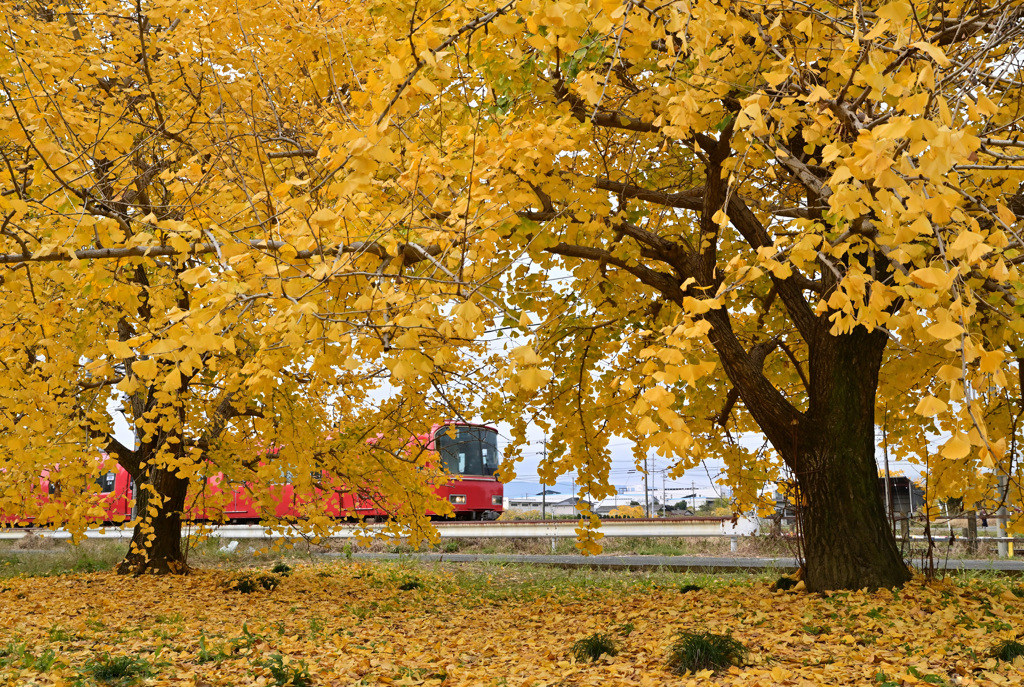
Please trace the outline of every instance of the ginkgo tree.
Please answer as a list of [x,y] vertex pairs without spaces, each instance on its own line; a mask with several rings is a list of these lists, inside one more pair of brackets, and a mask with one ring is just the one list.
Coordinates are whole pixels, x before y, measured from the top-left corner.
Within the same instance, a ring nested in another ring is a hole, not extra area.
[[[392,36],[377,32],[366,8],[345,3],[126,2],[102,1],[61,4],[4,2],[0,40],[0,344],[0,509],[5,525],[30,518],[79,533],[103,515],[94,479],[118,462],[135,482],[135,532],[121,572],[178,572],[186,569],[181,548],[182,523],[192,516],[223,513],[232,489],[203,490],[210,477],[262,486],[249,494],[273,521],[272,485],[292,476],[299,495],[331,490],[361,493],[392,513],[391,526],[427,536],[427,513],[450,509],[433,494],[430,455],[411,438],[461,411],[466,368],[459,350],[471,346],[483,328],[470,291],[461,290],[455,240],[410,241],[426,230],[434,240],[447,231],[421,199],[391,181],[393,166],[378,172],[378,164],[399,161],[401,133],[365,103],[387,66],[378,58]],[[328,531],[322,501],[310,500],[302,526],[316,534]],[[48,497],[40,493],[42,476],[59,489]],[[128,422],[130,440],[116,430],[118,414]]]
[[[888,417],[891,449],[929,466],[931,494],[983,501],[1000,474],[1018,485],[1019,353],[1024,162],[1021,139],[1024,2],[944,3],[694,0],[654,3],[637,0],[524,0],[487,6],[495,16],[484,30],[450,43],[477,4],[389,3],[392,34],[409,36],[391,43],[393,89],[418,88],[392,115],[424,123],[406,147],[419,175],[402,177],[432,200],[436,213],[463,223],[482,292],[502,298],[505,322],[530,340],[494,360],[503,393],[491,406],[491,417],[510,420],[520,445],[530,420],[551,427],[550,456],[540,469],[544,480],[575,470],[581,491],[597,498],[609,494],[609,437],[624,436],[636,442],[638,459],[652,449],[674,458],[676,474],[706,458],[722,458],[739,507],[764,506],[758,491],[787,472],[794,476],[802,508],[808,589],[897,586],[910,577],[886,519],[875,466],[876,428]],[[596,537],[581,530],[585,547],[596,550]],[[768,443],[753,450],[748,438],[759,435]]]
[[[681,456],[678,468],[710,456],[722,457],[741,502],[754,503],[756,487],[785,467],[795,476],[801,508],[809,589],[893,586],[909,577],[886,521],[877,478],[875,429],[884,408],[899,407],[916,431],[905,433],[898,452],[931,463],[933,492],[980,501],[997,474],[1020,474],[1016,452],[1007,450],[1008,423],[985,421],[993,396],[1005,391],[1020,403],[1019,367],[1020,221],[1024,214],[1020,166],[1022,3],[740,3],[711,1],[648,6],[644,3],[538,3],[522,17],[524,33],[510,35],[524,55],[508,69],[529,64],[546,83],[547,117],[538,116],[536,98],[521,98],[520,134],[534,138],[536,157],[510,159],[504,169],[536,194],[533,211],[509,237],[546,270],[569,268],[576,282],[570,293],[550,290],[535,341],[556,367],[555,380],[530,402],[569,417],[548,471],[577,467],[603,485],[605,459],[593,460],[610,430],[634,439],[640,449]],[[532,270],[515,272],[520,294],[545,288]],[[766,437],[773,451],[747,449],[737,436],[754,430]],[[933,457],[927,441],[938,433],[946,437]]]

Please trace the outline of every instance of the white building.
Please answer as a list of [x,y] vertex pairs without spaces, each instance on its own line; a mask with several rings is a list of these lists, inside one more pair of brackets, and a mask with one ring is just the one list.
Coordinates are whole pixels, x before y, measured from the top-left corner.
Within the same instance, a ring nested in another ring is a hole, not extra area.
[[547,493],[545,498],[539,495],[534,496],[508,497],[503,497],[503,506],[505,510],[544,511],[547,516],[555,517],[568,516],[577,516],[579,512],[576,507],[578,499],[574,495]]
[[[679,481],[665,484],[651,485],[648,492],[651,503],[652,514],[663,502],[674,508],[681,502],[685,501],[687,510],[695,511],[708,502],[713,502],[720,498],[729,498],[728,491],[719,487],[698,487],[692,484],[685,486]],[[634,500],[643,506],[645,496],[643,483],[623,488],[618,488],[619,493],[618,498],[627,498],[625,505]]]
[[[639,497],[633,493],[621,493],[605,498],[594,504],[594,512],[599,515],[607,515],[612,511],[618,508],[633,505],[639,505],[639,507],[644,508],[644,495],[641,489]],[[649,497],[651,501],[650,505],[652,516],[660,507],[660,502],[652,493]]]

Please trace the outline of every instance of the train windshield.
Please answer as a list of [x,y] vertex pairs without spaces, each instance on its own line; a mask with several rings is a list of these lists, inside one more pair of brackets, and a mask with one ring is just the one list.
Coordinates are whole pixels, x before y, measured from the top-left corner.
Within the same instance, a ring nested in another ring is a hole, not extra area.
[[482,476],[494,476],[499,466],[500,458],[497,446],[497,432],[493,429],[475,426],[447,426],[439,429],[435,436],[435,448],[441,455],[448,472],[452,474]]

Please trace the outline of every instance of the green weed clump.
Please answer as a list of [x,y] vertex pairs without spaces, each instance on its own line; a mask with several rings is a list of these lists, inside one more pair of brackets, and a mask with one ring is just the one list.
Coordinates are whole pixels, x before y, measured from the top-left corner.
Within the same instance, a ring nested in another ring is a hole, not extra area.
[[275,564],[271,570],[271,572],[275,574],[286,575],[292,572],[293,568],[282,561]]
[[618,648],[616,642],[608,636],[600,633],[596,633],[573,643],[572,652],[578,662],[588,661],[596,661],[604,654],[614,656],[618,654]]
[[207,645],[205,633],[200,633],[199,650],[196,656],[195,663],[202,664],[212,662],[219,662],[229,658],[229,653],[222,647],[211,650]]
[[149,663],[142,659],[128,655],[112,656],[106,653],[92,660],[85,664],[84,672],[100,683],[117,687],[126,687],[133,685],[154,674]]
[[47,648],[38,657],[29,649],[25,643],[17,643],[12,641],[0,649],[0,668],[12,667],[20,665],[22,668],[42,673],[49,671],[56,661],[57,656],[55,651],[51,648]]
[[260,571],[243,571],[238,574],[228,582],[227,587],[241,593],[252,593],[261,589],[272,591],[280,584],[280,577],[276,575],[267,573]]
[[65,642],[73,640],[73,635],[66,629],[58,625],[53,625],[48,632],[49,639],[53,642]]
[[1019,657],[1024,656],[1024,645],[1014,640],[1006,640],[996,645],[993,650],[992,655],[1000,660],[1008,662],[1012,662]]
[[691,584],[687,584],[680,587],[680,593],[687,593],[695,591],[700,591],[704,588],[697,585]]
[[312,687],[312,678],[304,661],[300,661],[298,665],[286,663],[282,654],[275,654],[262,664],[269,672],[274,685],[278,687]]
[[770,587],[774,590],[787,590],[793,588],[799,581],[789,576],[782,576]]
[[681,632],[670,649],[669,666],[673,671],[680,674],[705,670],[718,670],[734,665],[740,665],[746,661],[748,651],[743,644],[728,634],[723,635],[706,632]]

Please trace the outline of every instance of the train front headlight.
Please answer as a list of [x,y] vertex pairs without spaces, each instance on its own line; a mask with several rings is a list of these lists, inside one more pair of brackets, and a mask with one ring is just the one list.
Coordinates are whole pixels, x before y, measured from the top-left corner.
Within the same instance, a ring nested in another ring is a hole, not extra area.
[[492,498],[492,505],[499,506],[501,506],[503,502],[502,496],[498,495],[493,495]]
[[452,504],[461,505],[466,504],[467,499],[465,495],[459,495],[453,494],[449,496],[449,500]]

